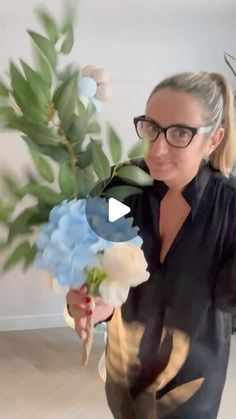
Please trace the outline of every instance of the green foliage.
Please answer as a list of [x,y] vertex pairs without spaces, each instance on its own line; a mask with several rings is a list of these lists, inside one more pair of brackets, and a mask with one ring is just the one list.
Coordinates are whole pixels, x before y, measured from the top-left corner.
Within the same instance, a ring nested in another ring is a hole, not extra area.
[[104,271],[97,267],[93,267],[95,268],[85,268],[84,271],[86,275],[86,280],[85,282],[88,288],[88,293],[92,295],[99,295],[98,289],[103,280],[106,279],[107,275]]
[[56,134],[41,122],[33,122],[28,120],[25,116],[11,118],[8,124],[8,127],[15,129],[23,133],[31,139],[35,143],[39,145],[44,145],[54,147],[56,148],[59,145],[60,139]]
[[47,61],[44,57],[40,50],[35,45],[32,47],[33,51],[34,60],[35,62],[37,71],[38,71],[45,82],[47,83],[48,87],[51,87],[52,85],[52,71]]
[[152,177],[140,168],[139,167],[130,165],[131,166],[125,166],[118,169],[117,174],[118,177],[132,182],[141,186],[145,186],[150,185],[154,182],[153,181]]
[[34,70],[26,63],[21,59],[20,61],[27,81],[32,90],[36,95],[39,103],[42,109],[44,109],[47,111],[49,104],[50,106],[51,100],[50,89],[48,85],[39,72],[38,72]]
[[[54,17],[44,9],[37,10],[37,17],[42,26],[43,33],[32,30],[27,31],[31,39],[33,56],[33,64],[28,64],[23,58],[19,58],[20,65],[9,61],[8,81],[0,79],[0,123],[1,129],[15,130],[28,147],[34,170],[25,169],[23,179],[18,179],[11,173],[2,173],[1,180],[4,190],[4,199],[0,204],[0,223],[7,233],[7,240],[0,240],[0,252],[8,251],[8,257],[4,266],[5,271],[22,262],[23,269],[28,269],[33,263],[36,253],[34,241],[36,232],[40,226],[48,221],[49,213],[54,206],[65,200],[86,198],[90,195],[100,195],[108,198],[112,196],[122,201],[130,195],[142,193],[142,187],[151,183],[151,177],[135,165],[133,159],[142,158],[147,150],[145,143],[137,143],[128,153],[129,160],[122,163],[122,142],[118,134],[111,125],[108,125],[107,141],[113,166],[103,149],[103,142],[100,136],[103,131],[97,117],[96,107],[90,102],[86,107],[80,98],[78,86],[80,75],[79,66],[71,63],[61,68],[60,61],[63,56],[70,53],[74,43],[75,9],[68,4],[64,13],[62,25],[55,21]],[[96,288],[104,274],[99,271],[89,271],[88,282],[95,274],[96,282],[91,285]],[[116,175],[119,179],[119,186],[109,186]],[[26,209],[24,203],[31,202]],[[20,205],[24,202],[23,209]]]
[[236,78],[236,72],[230,61],[230,60],[232,61],[236,61],[236,59],[231,55],[227,53],[224,54],[224,59],[226,63]]
[[122,201],[126,198],[132,195],[134,195],[142,193],[142,189],[138,188],[134,186],[124,185],[120,185],[122,186],[116,186],[108,188],[105,192],[104,195],[106,198],[114,198],[120,201]]
[[144,158],[147,154],[149,149],[149,145],[148,141],[142,140],[140,140],[129,150],[128,155],[129,159],[137,159]]
[[59,116],[62,122],[68,119],[73,112],[74,112],[77,101],[78,91],[77,93],[78,77],[77,71],[75,74],[70,75],[67,79],[62,82],[56,90],[53,96],[53,103],[55,107],[58,111]]
[[5,224],[7,224],[11,215],[13,211],[13,209],[12,205],[2,202],[0,202],[0,223]]
[[55,47],[53,43],[48,39],[44,36],[38,33],[29,30],[28,33],[38,48],[44,56],[48,61],[52,68],[54,69],[57,63],[57,55]]
[[38,172],[43,179],[50,183],[53,183],[55,179],[54,173],[52,168],[47,159],[39,152],[34,148],[32,148],[30,149],[33,160],[35,164],[35,166]]
[[94,190],[94,186],[96,181],[96,177],[93,170],[92,166],[88,166],[88,167],[81,169],[82,168],[77,168],[77,194],[76,194],[78,198],[85,198],[90,195],[91,191]]
[[122,157],[122,144],[120,139],[114,129],[109,124],[108,129],[108,142],[111,155],[114,164],[120,161]]
[[24,77],[17,67],[12,63],[10,63],[10,72],[12,92],[14,98],[20,110],[25,116],[26,118],[34,120],[34,119],[42,121],[46,121],[47,117],[43,110],[39,99],[37,96],[35,91],[33,91],[28,81]]
[[30,207],[22,211],[14,220],[9,223],[8,242],[11,243],[17,236],[26,234],[27,233],[31,232],[31,220],[34,215],[38,213],[38,208],[37,206],[35,207]]
[[25,240],[15,248],[15,249],[7,259],[5,262],[3,267],[4,271],[7,271],[12,268],[17,264],[20,262],[24,261],[24,269],[25,269],[31,265],[34,259],[36,254],[36,249],[34,245],[32,248],[28,240]]
[[47,34],[50,41],[54,44],[56,44],[59,38],[59,33],[56,22],[55,21],[52,16],[48,13],[48,11],[41,9],[40,9],[36,12],[38,17],[38,18],[45,30]]
[[97,142],[95,140],[91,139],[90,144],[90,146],[92,154],[92,158],[94,169],[99,181],[102,181],[109,178],[111,174],[111,169],[109,161],[107,157],[102,149],[101,145]]
[[68,24],[65,31],[65,36],[63,42],[61,46],[61,50],[60,51],[65,54],[69,54],[70,53],[74,43],[74,35],[73,28],[71,24]]
[[4,97],[8,97],[9,95],[9,91],[6,85],[0,80],[0,96]]
[[71,199],[75,197],[76,191],[76,179],[75,175],[71,169],[66,163],[62,163],[60,166],[59,175],[59,183],[60,189],[63,194],[67,199]]

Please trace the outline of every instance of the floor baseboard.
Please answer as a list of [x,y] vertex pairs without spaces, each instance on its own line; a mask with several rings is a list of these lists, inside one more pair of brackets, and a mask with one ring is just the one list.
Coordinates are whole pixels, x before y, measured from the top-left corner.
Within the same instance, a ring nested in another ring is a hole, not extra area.
[[64,320],[63,314],[49,314],[45,315],[36,315],[16,316],[0,317],[0,331],[14,331],[18,330],[37,329],[51,328],[60,327],[66,327],[66,324]]

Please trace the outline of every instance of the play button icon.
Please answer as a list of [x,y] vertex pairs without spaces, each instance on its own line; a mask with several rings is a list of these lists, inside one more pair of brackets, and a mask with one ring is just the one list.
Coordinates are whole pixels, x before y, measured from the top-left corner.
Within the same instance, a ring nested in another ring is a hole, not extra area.
[[114,222],[127,214],[131,211],[130,207],[126,205],[114,198],[110,198],[108,202],[108,216],[109,222]]
[[124,217],[131,212],[131,208],[115,198],[110,197],[109,199],[102,198],[98,196],[91,196],[86,199],[85,215],[86,214],[87,221],[94,232],[103,239],[114,242],[125,242],[134,239],[138,234],[139,228],[133,224],[133,216]]

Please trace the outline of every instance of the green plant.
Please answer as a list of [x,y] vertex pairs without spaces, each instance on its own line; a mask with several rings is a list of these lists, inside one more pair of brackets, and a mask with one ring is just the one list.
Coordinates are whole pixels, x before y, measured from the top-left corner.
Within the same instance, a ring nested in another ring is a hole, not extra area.
[[[27,30],[32,42],[34,59],[33,67],[20,58],[20,66],[11,61],[9,65],[8,79],[0,82],[0,122],[2,129],[17,131],[28,146],[35,169],[33,173],[27,171],[24,186],[10,173],[4,173],[1,178],[6,193],[5,198],[0,201],[0,222],[8,236],[0,244],[0,251],[9,251],[3,269],[9,269],[19,262],[23,262],[24,269],[30,267],[34,260],[36,249],[34,242],[35,232],[39,226],[47,221],[52,207],[64,200],[85,198],[92,193],[107,197],[112,196],[122,200],[129,195],[141,192],[140,186],[152,183],[151,177],[135,164],[135,160],[144,156],[148,150],[146,142],[138,143],[128,152],[128,159],[122,162],[122,141],[111,125],[107,126],[107,137],[110,153],[110,160],[104,152],[100,136],[101,128],[97,119],[96,108],[91,102],[86,107],[80,97],[78,86],[81,73],[79,68],[71,64],[60,70],[59,65],[61,56],[70,53],[74,42],[74,11],[67,5],[66,17],[60,26],[46,10],[38,10],[37,15],[45,33],[43,34]],[[33,198],[35,203],[15,214],[15,210],[25,197]],[[115,176],[121,179],[121,185],[108,187]]]

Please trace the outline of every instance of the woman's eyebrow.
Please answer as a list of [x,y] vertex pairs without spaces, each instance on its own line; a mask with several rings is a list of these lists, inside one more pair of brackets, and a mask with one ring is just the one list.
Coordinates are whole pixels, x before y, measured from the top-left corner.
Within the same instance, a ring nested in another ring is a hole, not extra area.
[[146,120],[147,120],[154,123],[159,126],[161,127],[161,126],[157,121],[152,118],[147,116],[148,115],[144,115]]
[[146,120],[150,121],[148,122],[152,122],[154,123],[161,128],[164,128],[170,126],[178,126],[182,127],[180,126],[187,127],[194,127],[197,125],[195,124],[189,124],[182,122],[177,122],[179,123],[175,122],[176,123],[169,124],[166,126],[165,127],[158,122],[152,118],[147,116],[148,115],[144,115]]

